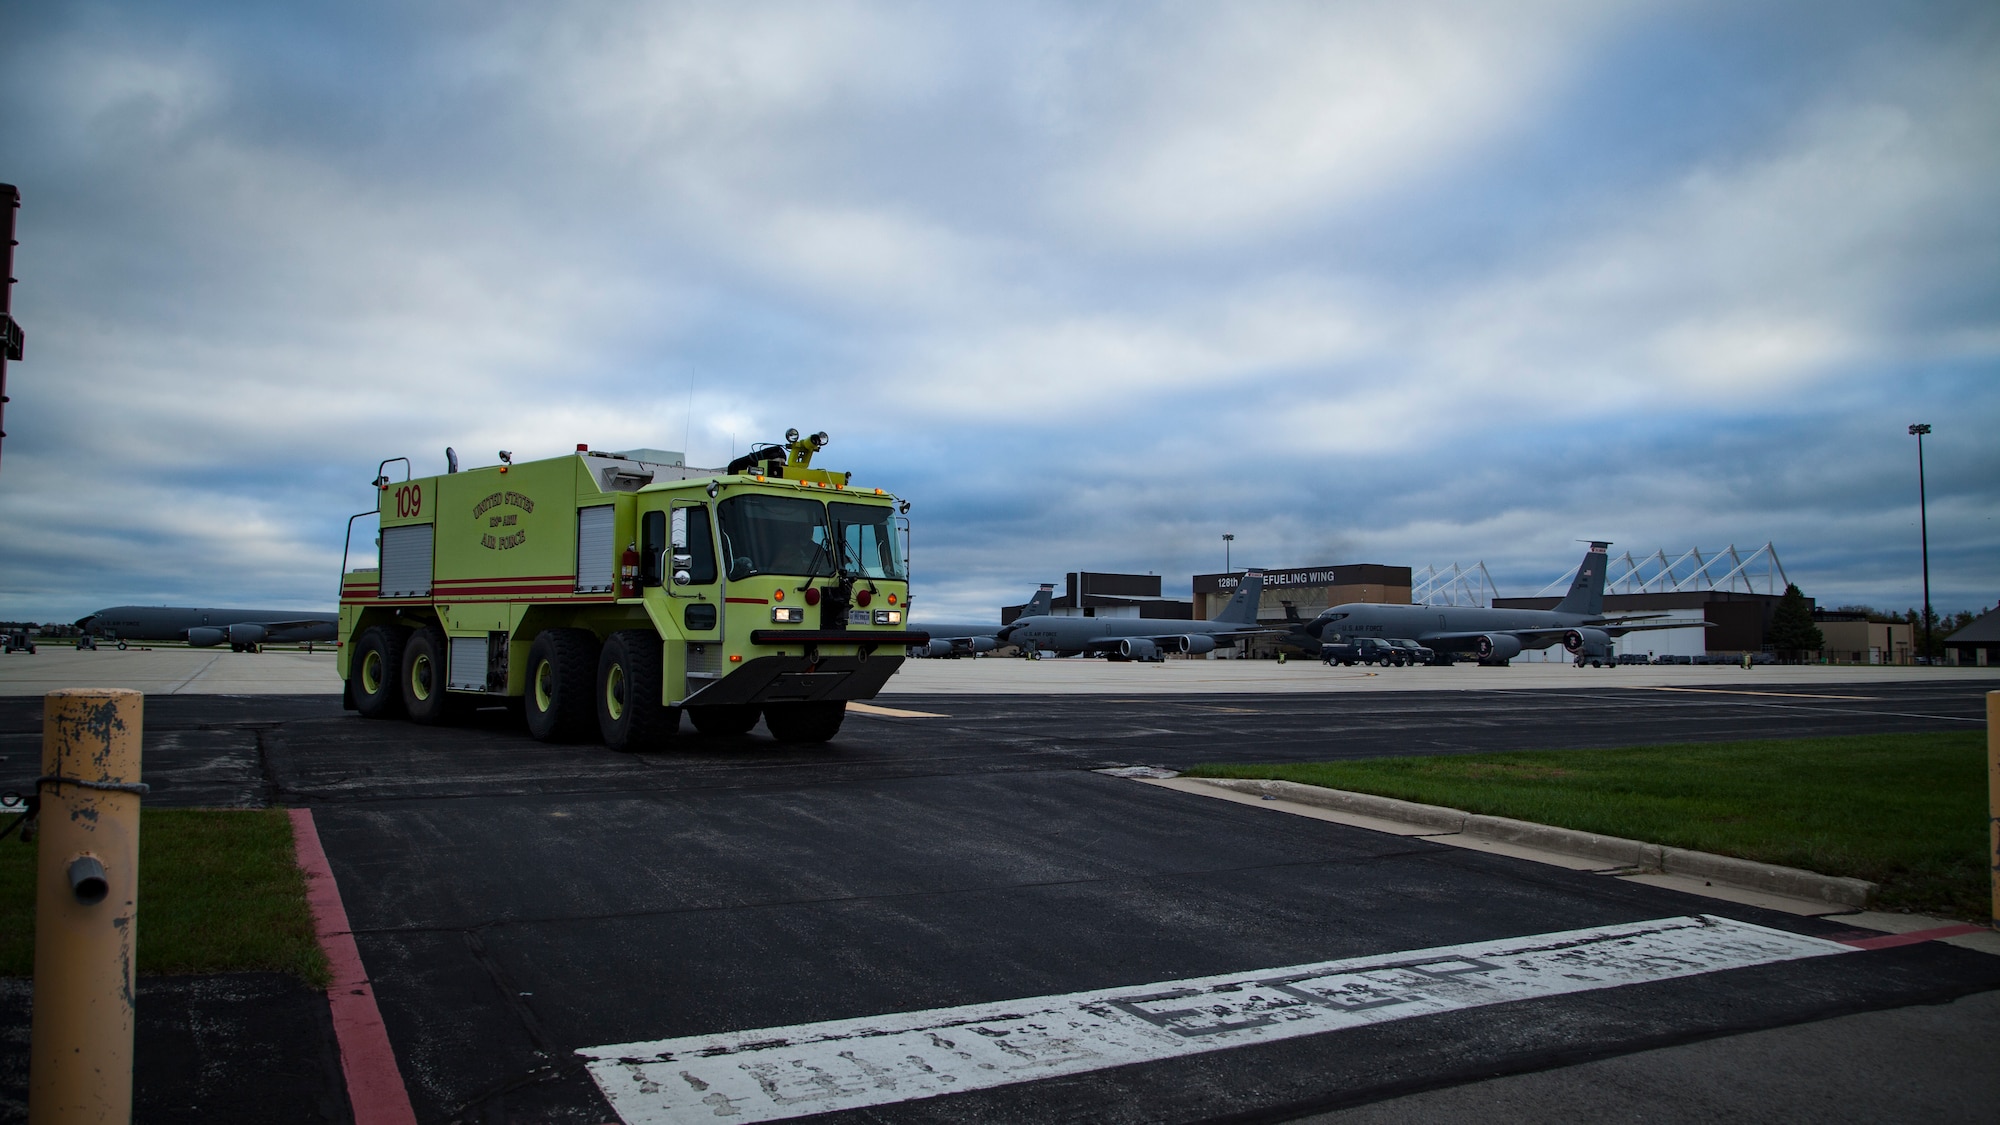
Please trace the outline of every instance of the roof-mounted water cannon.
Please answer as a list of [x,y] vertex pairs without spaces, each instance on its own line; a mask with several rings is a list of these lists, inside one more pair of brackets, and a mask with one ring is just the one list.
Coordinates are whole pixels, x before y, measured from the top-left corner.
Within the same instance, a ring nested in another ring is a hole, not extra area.
[[732,460],[724,471],[729,474],[753,473],[760,476],[809,482],[823,487],[832,486],[844,487],[852,479],[850,473],[832,473],[810,468],[813,456],[830,442],[829,435],[823,432],[802,436],[797,428],[787,429],[783,444],[763,443],[756,445],[747,453]]
[[802,438],[795,427],[785,433],[790,456],[788,463],[802,468],[810,466],[813,455],[829,443],[829,435],[824,431],[812,434]]

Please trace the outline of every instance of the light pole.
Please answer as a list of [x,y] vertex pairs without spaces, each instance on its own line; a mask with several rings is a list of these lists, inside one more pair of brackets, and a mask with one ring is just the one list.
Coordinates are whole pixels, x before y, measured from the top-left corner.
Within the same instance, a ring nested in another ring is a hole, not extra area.
[[1932,612],[1929,592],[1927,530],[1927,505],[1925,490],[1922,437],[1932,431],[1930,424],[1910,424],[1907,432],[1917,438],[1919,462],[1920,506],[1920,534],[1923,574],[1923,595],[1924,657],[1929,660],[1932,654]]
[[1235,535],[1226,533],[1222,535],[1225,546],[1225,573],[1231,572],[1230,555],[1230,547]]

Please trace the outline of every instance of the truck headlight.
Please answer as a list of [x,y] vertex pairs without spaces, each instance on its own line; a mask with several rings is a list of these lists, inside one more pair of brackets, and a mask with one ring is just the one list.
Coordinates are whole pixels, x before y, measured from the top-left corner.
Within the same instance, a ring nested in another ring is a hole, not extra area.
[[901,612],[897,610],[875,610],[873,616],[873,625],[899,625],[901,621]]
[[804,609],[800,607],[782,607],[774,607],[771,611],[771,621],[775,624],[794,624],[804,622]]

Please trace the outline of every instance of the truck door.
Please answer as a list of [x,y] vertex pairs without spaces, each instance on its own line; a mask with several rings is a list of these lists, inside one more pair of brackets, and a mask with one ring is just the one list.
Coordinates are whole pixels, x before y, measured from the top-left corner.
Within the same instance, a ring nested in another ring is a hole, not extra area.
[[686,683],[678,692],[670,685],[667,692],[672,699],[683,699],[723,673],[722,610],[724,602],[716,553],[710,506],[699,501],[674,500],[668,512],[650,514],[661,517],[659,525],[648,525],[666,541],[656,556],[673,616],[683,634]]

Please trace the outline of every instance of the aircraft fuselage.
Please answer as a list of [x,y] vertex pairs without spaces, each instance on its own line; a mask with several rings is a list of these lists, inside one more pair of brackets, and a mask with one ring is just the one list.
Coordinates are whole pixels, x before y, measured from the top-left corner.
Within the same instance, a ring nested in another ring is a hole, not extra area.
[[1346,636],[1413,640],[1438,650],[1469,651],[1475,648],[1478,634],[1538,634],[1534,640],[1523,637],[1523,648],[1545,648],[1560,642],[1562,630],[1579,627],[1604,628],[1607,624],[1601,616],[1538,610],[1361,603],[1351,603],[1330,608],[1315,619],[1308,631],[1323,639],[1329,630]]

